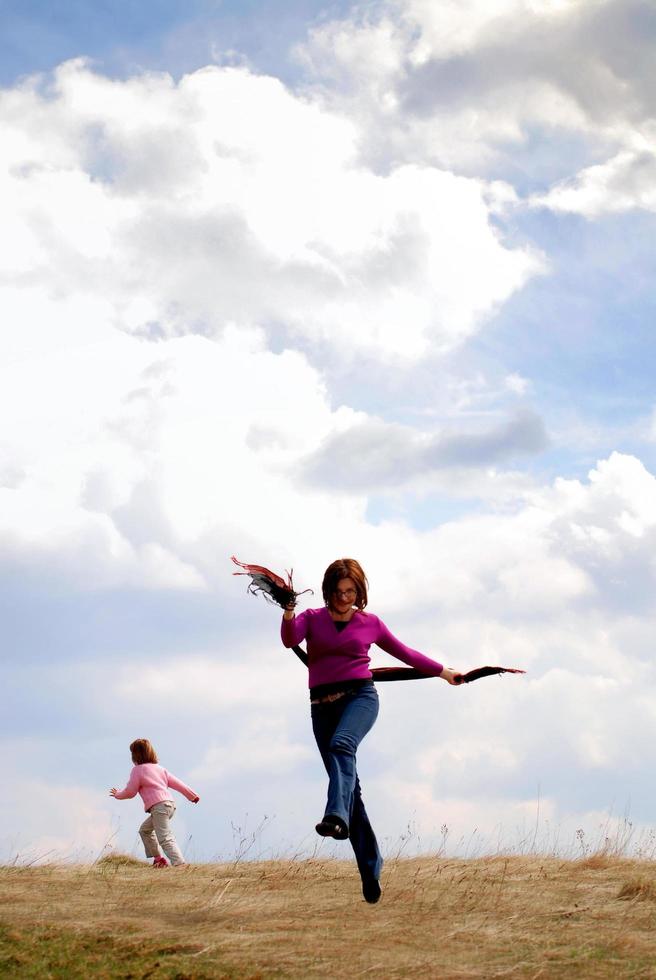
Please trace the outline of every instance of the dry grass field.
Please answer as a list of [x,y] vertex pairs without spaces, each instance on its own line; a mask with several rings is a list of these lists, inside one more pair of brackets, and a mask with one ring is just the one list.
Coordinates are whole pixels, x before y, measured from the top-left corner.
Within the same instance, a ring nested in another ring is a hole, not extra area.
[[600,855],[578,860],[530,857],[455,859],[428,857],[388,861],[383,876],[384,896],[376,907],[363,902],[353,864],[333,861],[244,862],[158,871],[132,859],[109,858],[90,866],[7,867],[0,869],[0,975],[19,978],[258,978],[281,977],[483,978],[502,977],[559,978],[563,977],[656,978],[656,864]]

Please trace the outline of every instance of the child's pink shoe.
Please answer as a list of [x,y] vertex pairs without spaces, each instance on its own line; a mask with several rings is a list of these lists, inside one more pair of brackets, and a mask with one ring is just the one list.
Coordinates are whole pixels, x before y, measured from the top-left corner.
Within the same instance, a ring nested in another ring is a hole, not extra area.
[[154,858],[153,863],[153,868],[163,868],[168,867],[168,863],[165,857],[159,856]]

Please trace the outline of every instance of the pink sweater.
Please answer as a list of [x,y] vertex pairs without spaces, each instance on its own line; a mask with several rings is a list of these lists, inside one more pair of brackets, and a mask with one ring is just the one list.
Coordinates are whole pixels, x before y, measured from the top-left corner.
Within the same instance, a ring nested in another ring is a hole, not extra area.
[[346,627],[339,632],[326,607],[307,610],[290,620],[282,620],[281,634],[283,645],[288,648],[306,640],[309,663],[309,684],[311,688],[336,682],[371,678],[369,650],[372,643],[398,659],[430,676],[439,676],[443,669],[443,665],[406,646],[392,634],[378,617],[370,613],[356,612]]
[[176,790],[181,793],[191,801],[196,802],[199,798],[197,794],[185,784],[158,764],[146,763],[133,766],[126,788],[115,793],[115,799],[126,799],[133,798],[138,792],[141,796],[144,804],[144,809],[148,812],[152,806],[158,803],[173,800],[169,788]]

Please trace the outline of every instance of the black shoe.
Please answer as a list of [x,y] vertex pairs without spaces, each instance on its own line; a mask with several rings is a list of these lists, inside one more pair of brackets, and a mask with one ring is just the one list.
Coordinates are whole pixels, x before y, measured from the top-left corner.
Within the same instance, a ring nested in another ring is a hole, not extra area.
[[376,879],[368,879],[362,883],[362,887],[363,895],[367,903],[372,904],[376,904],[379,900],[381,898],[382,892],[379,881]]
[[327,837],[331,837],[338,840],[345,840],[349,837],[348,829],[340,817],[328,814],[315,827],[316,831],[320,836]]

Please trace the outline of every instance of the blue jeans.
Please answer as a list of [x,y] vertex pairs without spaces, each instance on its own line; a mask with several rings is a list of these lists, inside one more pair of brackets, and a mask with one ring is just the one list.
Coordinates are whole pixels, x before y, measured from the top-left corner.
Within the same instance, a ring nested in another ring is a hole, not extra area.
[[326,815],[338,816],[348,828],[351,843],[362,880],[379,879],[383,863],[376,839],[364,806],[356,766],[356,751],[361,741],[373,726],[379,711],[378,696],[375,688],[372,684],[361,688],[335,701],[311,706],[313,732],[329,778]]

